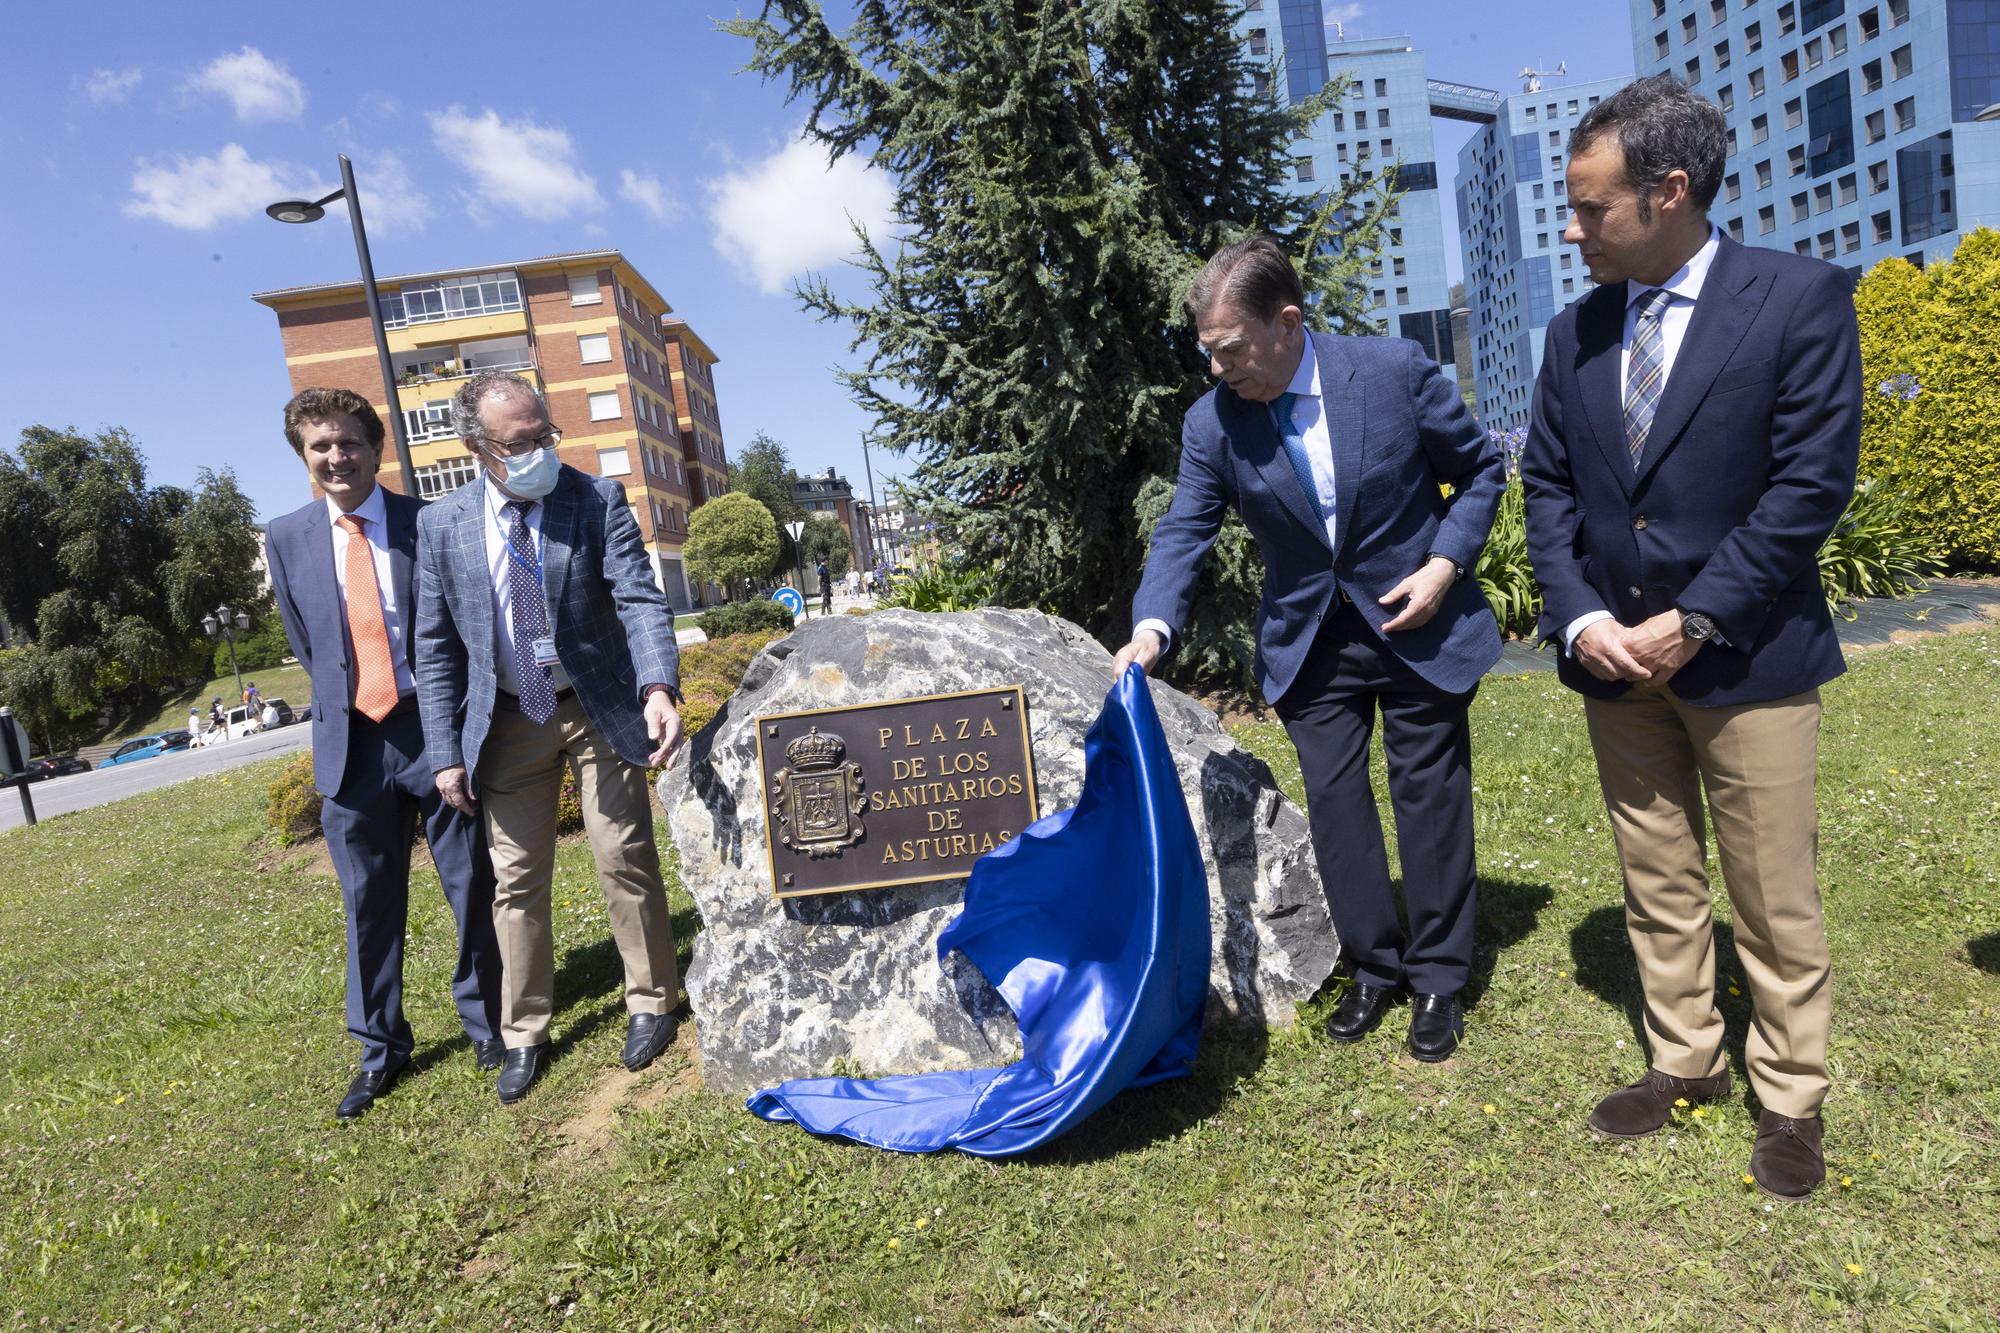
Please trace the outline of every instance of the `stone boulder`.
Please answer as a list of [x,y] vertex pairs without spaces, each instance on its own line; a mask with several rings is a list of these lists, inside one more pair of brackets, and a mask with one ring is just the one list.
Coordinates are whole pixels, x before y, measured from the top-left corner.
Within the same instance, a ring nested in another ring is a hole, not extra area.
[[[962,906],[962,879],[780,900],[771,893],[754,722],[755,716],[1019,684],[1025,689],[1040,817],[1072,805],[1082,790],[1084,739],[1110,687],[1110,655],[1077,625],[1032,611],[988,610],[947,615],[896,611],[813,619],[754,659],[734,697],[659,781],[682,876],[702,919],[686,981],[698,1031],[702,1076],[712,1089],[738,1094],[794,1077],[922,1072],[1010,1063],[1020,1052],[1011,1012],[985,979],[958,954],[939,963],[935,941]],[[1209,877],[1214,941],[1209,1019],[1287,1026],[1329,974],[1339,954],[1302,814],[1278,789],[1266,765],[1229,739],[1212,712],[1170,686],[1152,682],[1153,697],[1177,763]]]

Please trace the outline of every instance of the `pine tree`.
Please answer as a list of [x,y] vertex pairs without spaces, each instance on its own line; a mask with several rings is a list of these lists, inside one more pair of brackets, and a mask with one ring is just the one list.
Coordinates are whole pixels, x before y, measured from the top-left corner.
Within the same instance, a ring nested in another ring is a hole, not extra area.
[[[1231,27],[1236,8],[1219,0],[864,0],[848,30],[836,34],[812,0],[767,0],[760,17],[724,25],[755,43],[751,67],[811,106],[805,134],[835,156],[860,152],[895,180],[895,236],[861,236],[872,301],[845,300],[820,278],[798,288],[806,309],[850,324],[866,362],[842,377],[874,421],[871,439],[918,460],[908,490],[961,560],[989,568],[1003,604],[1044,606],[1122,642],[1151,526],[1172,494],[1182,413],[1209,386],[1205,366],[1179,299],[1209,253],[1258,229],[1288,237],[1310,295],[1312,325],[1363,332],[1363,280],[1393,198],[1384,181],[1360,179],[1330,194],[1304,198],[1287,191],[1292,142],[1338,97],[1334,90],[1289,109],[1262,91]],[[1184,669],[1246,681],[1262,569],[1245,532],[1231,521],[1199,597]]]

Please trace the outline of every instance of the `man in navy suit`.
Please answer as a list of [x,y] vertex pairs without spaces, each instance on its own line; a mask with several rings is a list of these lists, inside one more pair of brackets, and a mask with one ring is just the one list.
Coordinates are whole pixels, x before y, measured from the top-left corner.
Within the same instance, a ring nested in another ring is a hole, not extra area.
[[[1304,290],[1289,257],[1272,237],[1255,237],[1219,251],[1196,279],[1185,303],[1220,384],[1186,413],[1177,491],[1154,536],[1134,609],[1135,633],[1116,661],[1149,669],[1177,643],[1194,594],[1199,566],[1232,506],[1251,531],[1267,565],[1255,670],[1298,750],[1321,877],[1354,980],[1326,1027],[1335,1040],[1357,1042],[1380,1023],[1389,1001],[1406,985],[1414,994],[1407,1047],[1419,1060],[1442,1061],[1455,1050],[1463,1030],[1460,994],[1471,970],[1476,886],[1467,713],[1479,680],[1501,652],[1496,622],[1471,572],[1485,543],[1505,484],[1501,452],[1465,408],[1457,389],[1411,341],[1307,333]],[[1376,710],[1380,710],[1409,924],[1398,920],[1367,759]]]
[[628,1032],[621,1060],[633,1071],[650,1065],[674,1039],[678,978],[675,945],[654,833],[646,766],[667,762],[680,744],[678,654],[671,610],[647,560],[636,519],[620,484],[561,464],[559,440],[539,391],[519,376],[488,371],[470,379],[453,397],[453,421],[483,467],[483,476],[426,510],[419,525],[416,667],[430,765],[446,802],[469,815],[482,812],[496,871],[495,923],[503,959],[502,1032],[508,1050],[496,1091],[507,1104],[523,1098],[546,1065],[554,1006],[554,955],[551,903],[558,798],[564,771],[574,768],[582,812],[625,976]]
[[1589,1121],[1600,1134],[1630,1139],[1668,1124],[1674,1103],[1720,1099],[1731,1089],[1722,1018],[1716,1007],[1711,887],[1705,873],[1704,791],[1733,912],[1734,937],[1754,1004],[1745,1062],[1761,1111],[1750,1173],[1767,1194],[1802,1199],[1824,1179],[1820,1108],[1828,1086],[1829,956],[1815,871],[1818,687],[1844,670],[1815,558],[1854,490],[1862,396],[1856,320],[1847,275],[1825,262],[1732,244],[1707,221],[1729,151],[1724,119],[1716,108],[1664,74],[1633,83],[1588,112],[1571,136],[1566,240],[1577,245],[1598,287],[1550,324],[1524,461],[1529,549],[1545,598],[1541,636],[1562,641],[1561,679],[1581,694],[1623,871],[1629,937],[1636,955],[1651,1062],[1644,1079],[1601,1100]]
[[367,399],[348,390],[311,388],[298,393],[285,408],[284,431],[322,497],[268,525],[266,562],[289,643],[312,681],[314,779],[323,797],[321,823],[343,892],[347,931],[347,1026],[362,1046],[362,1067],[336,1111],[341,1120],[358,1117],[397,1080],[414,1046],[401,1001],[410,855],[414,826],[421,821],[446,898],[458,922],[459,947],[452,994],[480,1069],[498,1069],[504,1056],[498,1031],[500,962],[492,921],[493,877],[480,827],[440,799],[426,762],[413,673],[413,568],[420,501],[377,486],[384,426]]

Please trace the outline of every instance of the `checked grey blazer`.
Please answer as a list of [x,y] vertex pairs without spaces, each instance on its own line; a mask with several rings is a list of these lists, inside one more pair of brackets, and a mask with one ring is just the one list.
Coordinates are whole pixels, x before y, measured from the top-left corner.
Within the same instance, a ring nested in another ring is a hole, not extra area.
[[[653,576],[636,520],[618,483],[563,466],[556,486],[542,502],[543,567],[550,618],[558,656],[592,725],[623,759],[642,767],[652,749],[642,713],[644,690],[657,683],[679,691],[678,658],[671,608]],[[424,509],[418,519],[415,672],[428,761],[434,772],[463,763],[476,792],[480,754],[496,705],[494,595],[487,562],[484,475]]]

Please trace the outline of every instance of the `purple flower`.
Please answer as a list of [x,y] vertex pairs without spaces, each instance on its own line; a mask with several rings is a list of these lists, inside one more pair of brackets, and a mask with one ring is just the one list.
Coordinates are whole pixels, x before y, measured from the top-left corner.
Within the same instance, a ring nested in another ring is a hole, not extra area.
[[1884,396],[1906,402],[1914,400],[1921,392],[1920,382],[1914,374],[1900,373],[1879,383],[1877,387],[1879,393]]

